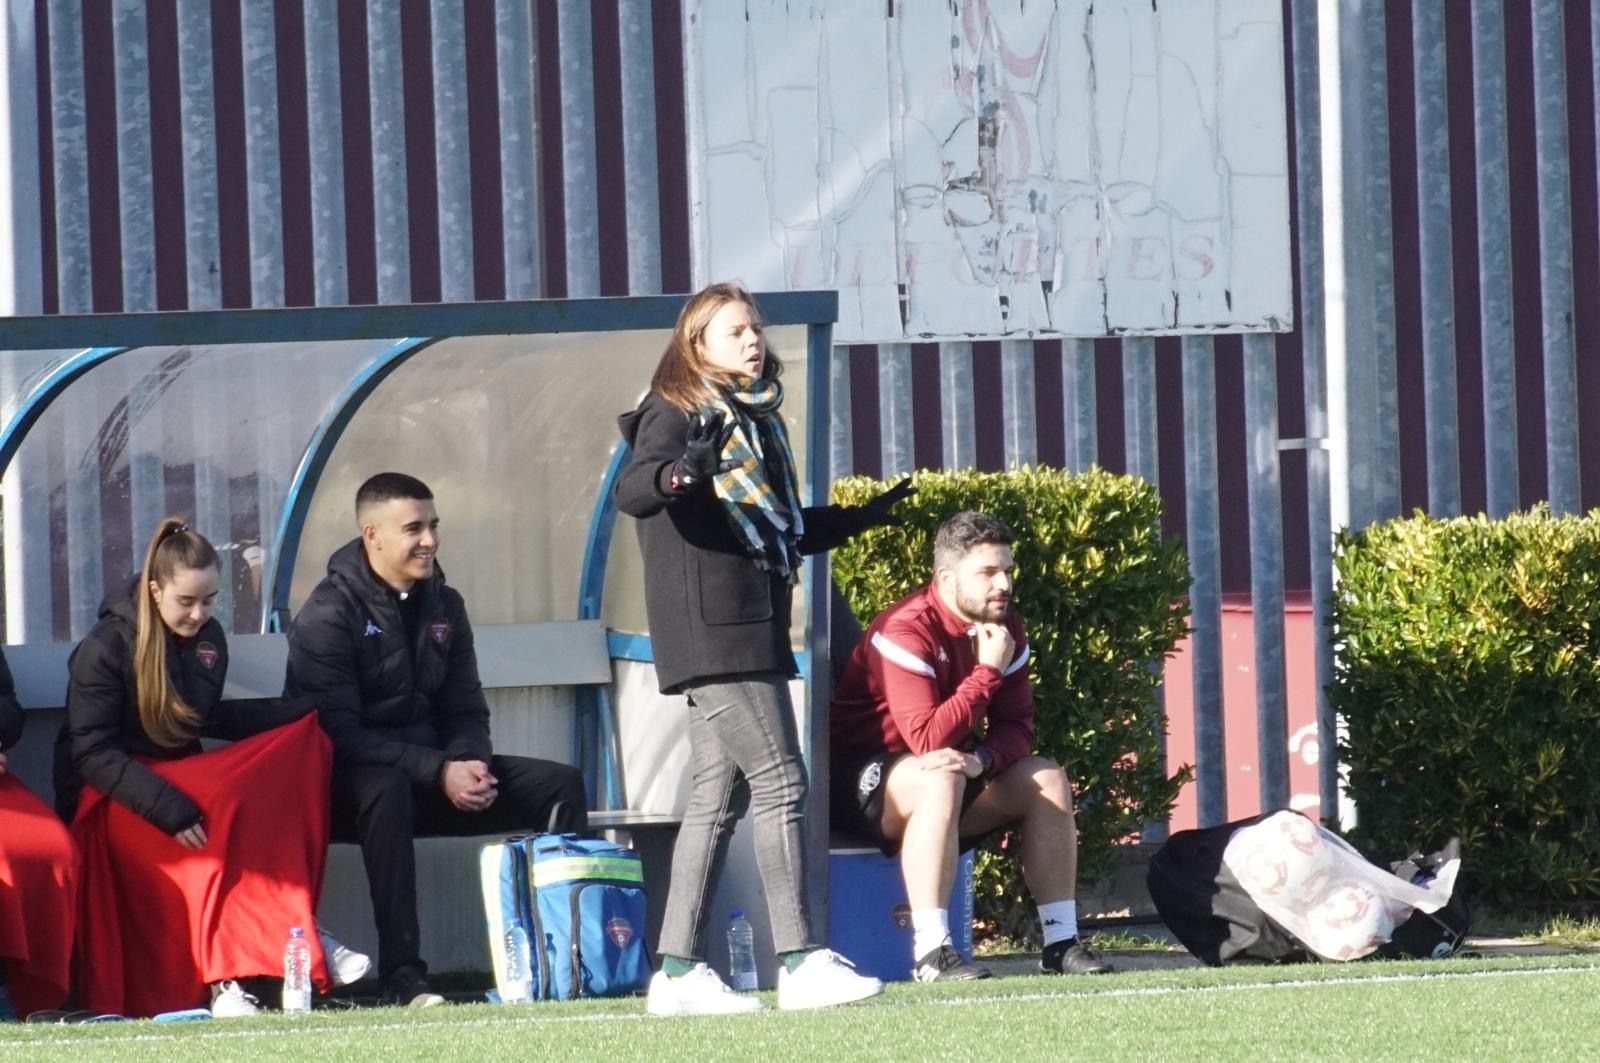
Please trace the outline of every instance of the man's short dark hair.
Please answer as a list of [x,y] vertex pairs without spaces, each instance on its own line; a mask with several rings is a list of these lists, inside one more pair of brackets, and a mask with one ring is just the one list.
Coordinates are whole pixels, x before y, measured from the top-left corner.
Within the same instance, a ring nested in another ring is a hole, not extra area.
[[946,519],[937,531],[934,546],[934,563],[936,568],[953,567],[975,547],[986,544],[1011,545],[1015,538],[1013,531],[1001,521],[987,514],[975,511],[962,511]]
[[432,500],[435,496],[424,482],[410,475],[396,472],[383,472],[370,477],[359,488],[356,497],[356,512],[358,516],[369,506],[397,499]]

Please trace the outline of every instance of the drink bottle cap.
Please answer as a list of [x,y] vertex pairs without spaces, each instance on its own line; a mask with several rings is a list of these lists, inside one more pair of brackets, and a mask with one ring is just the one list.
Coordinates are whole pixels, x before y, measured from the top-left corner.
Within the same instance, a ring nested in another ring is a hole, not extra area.
[[292,937],[303,937],[303,928],[299,927],[292,927],[290,933]]
[[731,919],[741,919],[745,917],[745,912],[741,909],[734,909],[731,914]]

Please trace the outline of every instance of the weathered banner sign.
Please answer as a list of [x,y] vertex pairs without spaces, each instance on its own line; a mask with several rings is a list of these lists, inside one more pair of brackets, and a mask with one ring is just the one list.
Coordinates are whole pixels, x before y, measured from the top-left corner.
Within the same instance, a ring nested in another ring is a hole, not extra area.
[[838,288],[842,296],[837,341],[1287,330],[1293,318],[1282,15],[1278,0],[817,0],[685,0],[684,17],[695,270],[698,280],[738,278],[754,289]]

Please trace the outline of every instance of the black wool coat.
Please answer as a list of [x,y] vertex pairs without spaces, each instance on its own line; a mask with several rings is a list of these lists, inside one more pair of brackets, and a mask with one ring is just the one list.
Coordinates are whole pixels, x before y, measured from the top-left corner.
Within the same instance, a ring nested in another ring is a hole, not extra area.
[[471,628],[461,595],[446,583],[437,566],[431,579],[418,582],[410,593],[420,595],[415,645],[407,645],[405,625],[393,592],[372,572],[359,537],[333,553],[326,574],[290,626],[285,695],[309,697],[317,705],[321,724],[333,742],[336,772],[341,765],[393,766],[421,786],[436,785],[448,761],[487,760],[492,755],[488,706],[480,683]]
[[199,737],[239,740],[291,722],[311,711],[311,703],[261,699],[222,700],[228,664],[227,640],[221,624],[213,617],[192,637],[184,640],[169,632],[166,653],[168,675],[174,690],[196,713],[200,722],[196,737],[176,747],[159,746],[145,733],[138,714],[133,659],[136,636],[134,596],[145,582],[138,577],[127,591],[106,597],[97,622],[70,655],[65,720],[56,740],[53,763],[57,811],[69,824],[76,813],[83,784],[87,783],[167,833],[173,835],[197,823],[202,812],[188,796],[134,757],[171,760],[203,752]]
[[[770,671],[797,674],[790,641],[792,587],[782,578],[759,567],[740,542],[707,481],[676,491],[670,487],[672,465],[684,454],[689,416],[652,392],[636,409],[619,417],[619,427],[632,452],[615,485],[617,508],[635,518],[645,569],[646,604],[658,681],[662,693],[677,693],[695,680],[713,676]],[[798,546],[803,555],[826,552],[873,523],[859,507],[827,506],[803,508],[804,534]]]

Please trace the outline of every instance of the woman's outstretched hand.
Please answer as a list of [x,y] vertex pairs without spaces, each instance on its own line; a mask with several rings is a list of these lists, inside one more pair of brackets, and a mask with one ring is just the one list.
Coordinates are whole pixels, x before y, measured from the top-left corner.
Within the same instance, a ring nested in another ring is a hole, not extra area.
[[859,508],[870,517],[867,526],[895,526],[903,523],[903,518],[891,510],[899,502],[915,494],[917,489],[912,485],[911,477],[907,476],[890,488],[869,500]]
[[719,411],[698,414],[689,422],[684,455],[674,464],[673,470],[677,484],[689,486],[738,466],[740,462],[722,459],[722,453],[736,426],[733,422],[725,424],[724,415]]

